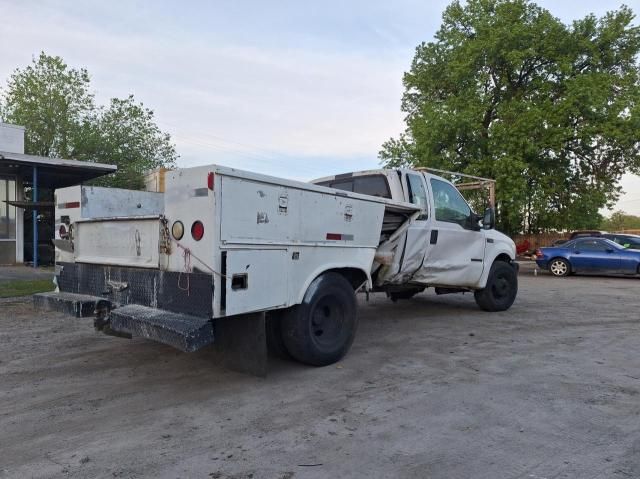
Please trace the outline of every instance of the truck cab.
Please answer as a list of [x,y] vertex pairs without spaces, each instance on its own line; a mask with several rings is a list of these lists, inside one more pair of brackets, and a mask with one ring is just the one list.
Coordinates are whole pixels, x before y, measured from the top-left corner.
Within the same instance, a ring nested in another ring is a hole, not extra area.
[[429,172],[401,168],[360,171],[317,179],[313,183],[333,188],[411,203],[419,207],[421,211],[408,226],[404,234],[391,244],[381,246],[372,273],[377,289],[386,291],[393,300],[407,298],[429,286],[435,286],[437,293],[484,290],[490,277],[494,263],[498,261],[515,268],[515,245],[510,238],[494,229],[493,209],[487,209],[484,215],[476,214],[452,182]]

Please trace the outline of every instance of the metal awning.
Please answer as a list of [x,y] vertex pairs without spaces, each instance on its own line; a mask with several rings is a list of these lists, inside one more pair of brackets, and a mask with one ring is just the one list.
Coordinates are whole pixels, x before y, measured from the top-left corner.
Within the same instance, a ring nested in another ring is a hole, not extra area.
[[19,178],[23,185],[30,186],[32,201],[27,202],[18,200],[12,200],[13,205],[32,211],[32,226],[33,266],[38,267],[38,208],[49,208],[53,205],[38,201],[39,188],[45,188],[54,189],[77,185],[89,180],[112,173],[117,172],[117,166],[85,161],[68,160],[0,151],[0,176],[14,176]]
[[4,203],[8,204],[8,205],[29,210],[34,209],[49,208],[53,208],[56,204],[52,201],[37,201],[37,202],[22,200],[17,200],[13,201],[9,200],[5,200]]
[[95,178],[116,172],[118,168],[113,165],[84,161],[70,160],[30,155],[0,151],[0,175],[16,175],[21,177],[29,184],[34,166],[38,169],[38,182],[40,187],[59,188],[76,185]]

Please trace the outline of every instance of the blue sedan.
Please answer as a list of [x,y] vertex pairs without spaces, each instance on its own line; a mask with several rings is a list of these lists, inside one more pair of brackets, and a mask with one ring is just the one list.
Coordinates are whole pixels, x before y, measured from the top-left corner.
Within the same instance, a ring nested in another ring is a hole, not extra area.
[[536,253],[536,262],[542,269],[547,269],[555,276],[565,276],[575,273],[626,274],[633,275],[640,274],[640,251],[628,249],[621,245],[605,238],[578,238],[557,246],[540,248]]

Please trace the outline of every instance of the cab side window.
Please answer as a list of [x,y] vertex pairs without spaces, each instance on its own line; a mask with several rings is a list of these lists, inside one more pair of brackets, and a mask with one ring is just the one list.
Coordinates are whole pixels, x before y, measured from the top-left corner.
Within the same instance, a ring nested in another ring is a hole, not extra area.
[[446,182],[432,178],[431,185],[433,192],[436,220],[441,221],[457,223],[464,227],[467,225],[471,214],[471,209],[457,189],[450,184]]
[[410,202],[421,208],[423,212],[418,219],[423,220],[428,218],[428,205],[427,196],[421,176],[414,174],[407,174],[407,182]]
[[594,251],[605,251],[608,249],[608,245],[602,241],[596,240],[582,240],[575,243],[575,250]]

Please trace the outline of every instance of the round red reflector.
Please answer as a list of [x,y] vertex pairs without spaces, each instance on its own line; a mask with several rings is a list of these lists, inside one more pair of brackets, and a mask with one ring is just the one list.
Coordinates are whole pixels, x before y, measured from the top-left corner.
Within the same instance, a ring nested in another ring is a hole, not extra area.
[[201,240],[204,234],[204,227],[201,221],[195,221],[192,226],[191,229],[191,233],[194,240],[199,241]]

